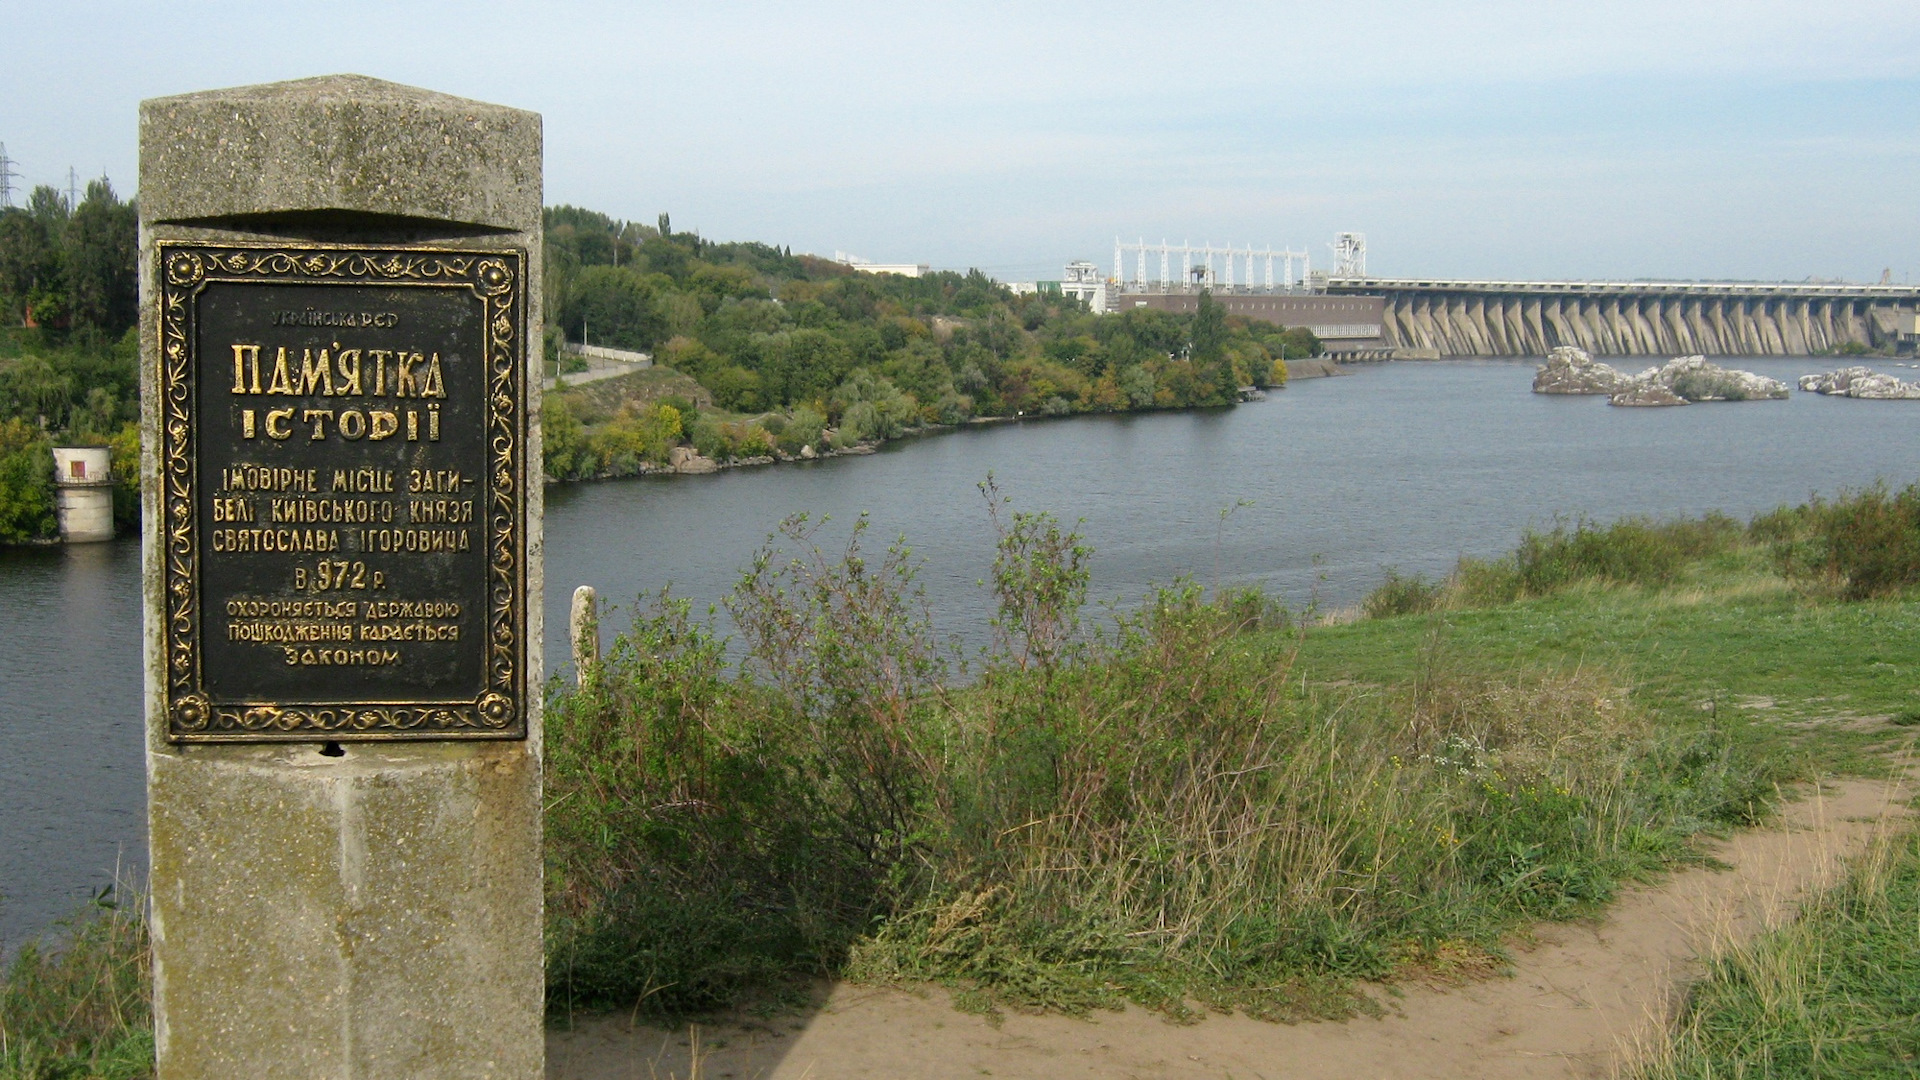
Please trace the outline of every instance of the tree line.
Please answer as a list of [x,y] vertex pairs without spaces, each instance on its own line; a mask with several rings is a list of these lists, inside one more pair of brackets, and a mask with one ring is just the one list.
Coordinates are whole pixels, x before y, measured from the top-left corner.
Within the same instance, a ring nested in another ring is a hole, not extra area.
[[115,493],[115,515],[123,527],[132,527],[138,515],[138,474],[137,211],[133,202],[121,200],[105,177],[89,183],[76,206],[49,185],[33,189],[25,206],[0,209],[0,544],[49,538],[56,533],[50,447],[56,442],[112,446],[119,485]]
[[[1305,327],[1288,329],[1229,316],[1204,292],[1193,315],[1140,308],[1096,316],[1080,301],[1052,292],[1017,294],[979,272],[939,272],[919,277],[865,273],[838,263],[763,243],[717,243],[674,229],[664,213],[655,226],[623,221],[591,210],[561,205],[546,211],[546,298],[550,359],[558,360],[561,340],[642,351],[697,380],[712,396],[712,416],[686,415],[685,402],[676,402],[676,420],[702,450],[733,456],[787,447],[791,428],[825,435],[834,445],[893,437],[910,428],[993,417],[1221,406],[1236,402],[1238,388],[1285,382],[1284,356],[1314,356],[1321,345]],[[641,415],[578,417],[564,404],[547,415],[549,475],[566,478],[617,473],[622,459],[607,426],[639,422]],[[731,442],[716,435],[730,424],[737,434]]]
[[[993,417],[1231,405],[1239,388],[1284,382],[1284,356],[1315,355],[1321,346],[1308,331],[1231,318],[1205,294],[1193,315],[1138,309],[1100,316],[1060,293],[1016,294],[978,271],[911,277],[867,274],[835,262],[758,242],[717,243],[674,228],[664,213],[651,226],[568,205],[546,210],[546,354],[557,362],[563,340],[647,351],[700,384],[702,401],[678,398],[595,414],[564,394],[554,394],[546,414],[548,475],[566,479],[631,472],[684,442],[720,460],[890,439],[917,427]],[[112,445],[121,486],[115,505],[123,526],[133,526],[138,510],[137,212],[104,178],[89,183],[77,206],[47,185],[33,189],[24,207],[0,209],[0,544],[45,539],[56,533],[50,447],[56,442]]]

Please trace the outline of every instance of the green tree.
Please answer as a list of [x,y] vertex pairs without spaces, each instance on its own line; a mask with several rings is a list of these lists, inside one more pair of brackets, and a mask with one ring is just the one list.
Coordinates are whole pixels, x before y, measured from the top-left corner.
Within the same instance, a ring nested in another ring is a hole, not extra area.
[[44,219],[22,208],[0,209],[0,304],[4,304],[4,321],[15,325],[27,319],[29,298],[56,291],[60,288],[60,251]]
[[544,467],[547,475],[556,479],[578,479],[589,458],[586,433],[565,398],[558,395],[549,395],[543,399],[541,411]]
[[54,536],[57,530],[52,473],[51,442],[33,425],[17,417],[0,423],[0,543],[18,543]]
[[580,271],[574,281],[560,320],[571,339],[619,348],[647,349],[663,338],[666,324],[653,290],[642,277],[630,269],[608,266],[589,266]]
[[38,352],[23,357],[10,367],[0,371],[0,416],[25,419],[55,430],[66,426],[76,390],[75,380],[68,366]]
[[64,238],[69,318],[74,324],[95,327],[117,337],[137,321],[137,209],[119,199],[105,177],[88,183],[85,197],[68,222]]
[[1203,366],[1215,363],[1221,359],[1228,335],[1224,309],[1213,300],[1210,290],[1202,290],[1189,337],[1190,350],[1189,357],[1196,365]]

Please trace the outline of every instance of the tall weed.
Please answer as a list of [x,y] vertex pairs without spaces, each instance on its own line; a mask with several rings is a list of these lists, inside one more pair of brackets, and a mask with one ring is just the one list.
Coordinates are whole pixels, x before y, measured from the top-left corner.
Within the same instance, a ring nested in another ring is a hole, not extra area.
[[869,560],[858,524],[844,551],[823,552],[815,524],[795,518],[755,561],[728,604],[747,648],[741,672],[728,672],[718,639],[670,601],[639,621],[578,692],[558,695],[549,719],[553,906],[552,975],[555,1002],[673,1013],[735,1003],[755,989],[816,973],[950,982],[973,1004],[1084,1010],[1132,1000],[1184,1016],[1197,1003],[1275,1016],[1338,1015],[1369,1006],[1352,981],[1457,956],[1486,957],[1515,919],[1568,916],[1606,900],[1619,883],[1684,854],[1686,836],[1747,796],[1728,789],[1745,765],[1738,736],[1700,728],[1695,754],[1655,731],[1606,672],[1473,674],[1450,657],[1438,622],[1419,678],[1403,688],[1318,690],[1292,679],[1297,637],[1247,631],[1286,625],[1285,610],[1254,594],[1211,595],[1188,581],[1155,593],[1140,611],[1092,634],[1081,626],[1087,547],[1048,514],[1008,514],[986,486],[1000,543],[993,576],[1001,630],[968,686],[958,687],[901,547]]
[[1603,527],[1581,520],[1570,529],[1561,524],[1544,533],[1531,530],[1524,534],[1514,556],[1522,588],[1531,595],[1543,595],[1579,581],[1655,586],[1670,585],[1689,563],[1728,548],[1742,538],[1741,525],[1721,514],[1709,514],[1701,518],[1659,522],[1643,518],[1625,518]]
[[143,897],[136,892],[123,898],[110,888],[97,897],[84,912],[57,928],[53,941],[26,945],[6,968],[0,986],[0,1080],[138,1080],[152,1075],[154,1065],[150,1002],[150,967]]
[[1669,587],[1701,560],[1733,550],[1746,539],[1741,525],[1724,515],[1710,514],[1701,518],[1660,521],[1630,517],[1602,527],[1586,520],[1556,525],[1548,531],[1526,530],[1512,554],[1494,560],[1463,557],[1450,575],[1438,582],[1388,569],[1384,581],[1364,598],[1361,612],[1372,619],[1436,611],[1499,606],[1527,596],[1545,596],[1584,583]]
[[1831,501],[1815,497],[1803,506],[1782,509],[1755,519],[1750,532],[1767,543],[1782,574],[1826,580],[1850,600],[1897,594],[1920,583],[1920,485],[1911,485],[1894,493],[1882,482],[1860,491],[1845,492]]

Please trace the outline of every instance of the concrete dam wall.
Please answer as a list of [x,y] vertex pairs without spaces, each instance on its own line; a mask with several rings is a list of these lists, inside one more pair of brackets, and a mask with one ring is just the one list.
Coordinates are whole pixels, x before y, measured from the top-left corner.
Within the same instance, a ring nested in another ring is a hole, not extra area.
[[1664,356],[1695,354],[1748,356],[1813,354],[1855,343],[1875,349],[1909,349],[1919,337],[1920,286],[1886,285],[1654,282],[1489,282],[1335,277],[1327,285],[1328,294],[1381,297],[1383,334],[1386,347],[1449,356],[1539,356],[1560,345],[1575,345],[1595,355]]

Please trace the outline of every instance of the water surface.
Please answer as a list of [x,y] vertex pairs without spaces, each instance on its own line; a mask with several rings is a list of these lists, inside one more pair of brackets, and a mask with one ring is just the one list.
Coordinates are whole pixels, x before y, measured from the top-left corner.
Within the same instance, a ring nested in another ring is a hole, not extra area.
[[[1756,512],[1884,478],[1901,485],[1920,477],[1920,403],[1850,401],[1797,393],[1787,401],[1644,409],[1611,408],[1601,399],[1533,396],[1530,361],[1464,361],[1360,366],[1353,377],[1303,381],[1263,402],[1214,412],[1071,419],[982,426],[893,445],[878,454],[696,477],[654,477],[549,488],[547,528],[548,670],[564,665],[568,597],[579,583],[626,607],[668,585],[703,608],[718,603],[782,517],[803,511],[834,518],[825,535],[839,542],[860,512],[870,513],[870,548],[906,535],[941,628],[981,642],[989,601],[976,582],[988,574],[992,538],[977,485],[990,471],[1017,506],[1084,520],[1098,599],[1127,603],[1184,574],[1207,584],[1259,584],[1294,605],[1355,603],[1387,567],[1438,575],[1460,556],[1505,552],[1524,528],[1564,517]],[[0,940],[14,941],[45,926],[144,853],[137,544],[121,543],[63,550],[0,553]],[[1809,360],[1740,360],[1739,366],[1786,379],[1831,365]]]

